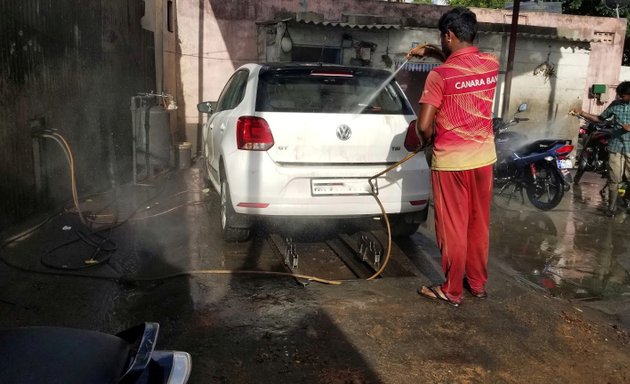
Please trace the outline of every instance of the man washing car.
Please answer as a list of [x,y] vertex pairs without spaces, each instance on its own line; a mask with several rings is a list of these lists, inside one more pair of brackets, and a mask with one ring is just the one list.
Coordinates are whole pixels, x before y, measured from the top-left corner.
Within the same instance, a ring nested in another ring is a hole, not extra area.
[[[438,25],[445,62],[429,73],[420,102],[417,129],[422,143],[426,145],[433,139],[432,184],[435,214],[436,235],[442,258],[442,265],[446,280],[442,285],[423,286],[418,289],[419,294],[432,299],[439,300],[458,307],[462,302],[464,279],[465,275],[473,297],[486,298],[487,264],[489,241],[489,220],[493,181],[493,165],[496,161],[492,120],[492,110],[499,65],[496,57],[479,51],[473,44],[477,30],[476,15],[467,8],[457,7],[444,14],[440,19]],[[433,47],[418,46],[408,52],[408,57],[433,55],[440,57]]]

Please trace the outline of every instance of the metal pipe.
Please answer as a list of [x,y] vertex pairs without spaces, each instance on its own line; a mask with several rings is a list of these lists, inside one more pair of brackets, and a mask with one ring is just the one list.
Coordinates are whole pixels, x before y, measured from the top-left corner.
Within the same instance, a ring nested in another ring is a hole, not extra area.
[[514,0],[512,12],[512,17],[508,55],[506,72],[505,76],[504,91],[502,110],[502,117],[508,116],[510,100],[511,87],[515,52],[516,38],[520,6],[520,0]]

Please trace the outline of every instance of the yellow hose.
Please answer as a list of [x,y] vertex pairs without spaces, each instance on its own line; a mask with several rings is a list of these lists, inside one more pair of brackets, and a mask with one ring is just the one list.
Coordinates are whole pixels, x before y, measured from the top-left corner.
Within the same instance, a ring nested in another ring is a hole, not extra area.
[[184,271],[162,276],[156,278],[140,279],[133,279],[133,281],[147,281],[160,280],[183,276],[189,276],[209,274],[226,275],[246,274],[282,276],[289,277],[298,278],[330,285],[339,285],[343,282],[336,280],[330,280],[308,275],[285,272],[252,270],[215,270],[211,269],[209,270],[200,270]]
[[386,256],[380,268],[371,276],[365,279],[369,281],[374,279],[380,275],[385,269],[389,261],[391,254],[392,243],[391,228],[387,213],[382,203],[377,195],[376,189],[372,181],[377,178],[387,173],[393,169],[399,166],[410,159],[418,153],[419,153],[420,149],[409,153],[403,159],[396,163],[388,167],[384,170],[368,179],[368,181],[371,187],[371,194],[375,199],[381,210],[386,225],[388,241],[387,247],[387,251]]

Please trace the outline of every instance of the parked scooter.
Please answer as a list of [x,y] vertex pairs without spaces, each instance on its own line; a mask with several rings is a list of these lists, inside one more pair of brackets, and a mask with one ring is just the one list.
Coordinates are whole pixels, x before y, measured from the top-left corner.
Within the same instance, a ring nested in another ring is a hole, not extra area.
[[583,128],[585,132],[581,133],[582,147],[576,160],[577,170],[574,179],[574,183],[578,184],[582,177],[585,171],[590,171],[598,174],[607,179],[607,167],[608,157],[607,144],[614,128],[617,123],[613,120],[598,123],[589,121],[580,116],[574,115],[588,124]]
[[524,189],[530,202],[537,208],[543,210],[550,210],[557,206],[561,201],[565,191],[570,184],[563,174],[562,170],[567,170],[573,167],[572,161],[568,157],[574,148],[570,140],[562,139],[545,139],[528,142],[525,135],[507,129],[525,119],[518,118],[517,114],[527,110],[527,104],[523,103],[510,121],[504,121],[498,118],[493,120],[493,127],[495,135],[495,144],[497,152],[497,161],[494,172],[494,179],[495,187],[499,188],[498,195],[510,201],[517,193],[522,197]]
[[145,323],[114,335],[87,330],[57,327],[25,327],[0,330],[0,381],[5,384],[63,383],[68,384],[76,383],[107,384],[117,383],[136,384],[185,384],[188,380],[191,369],[191,356],[186,352],[154,350],[157,340],[159,325],[155,323]]

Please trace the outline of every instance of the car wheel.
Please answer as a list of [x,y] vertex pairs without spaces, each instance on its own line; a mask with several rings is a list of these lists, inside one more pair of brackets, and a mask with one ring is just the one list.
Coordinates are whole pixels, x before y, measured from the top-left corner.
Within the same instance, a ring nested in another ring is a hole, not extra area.
[[238,215],[234,210],[230,197],[229,188],[226,178],[222,176],[221,181],[220,206],[221,216],[221,224],[223,237],[226,242],[241,242],[249,239],[251,223],[242,224],[238,226],[234,226],[240,221],[242,223],[244,220],[239,220]]
[[396,214],[388,215],[392,237],[405,237],[410,236],[416,233],[421,223],[426,222],[428,211],[428,207],[419,212]]

